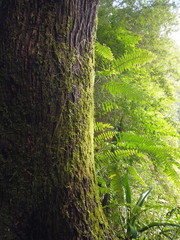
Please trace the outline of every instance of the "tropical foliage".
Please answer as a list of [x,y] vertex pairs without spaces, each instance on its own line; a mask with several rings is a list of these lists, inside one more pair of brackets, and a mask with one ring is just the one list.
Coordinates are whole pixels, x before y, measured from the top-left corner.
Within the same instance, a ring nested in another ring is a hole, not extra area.
[[[179,130],[177,104],[177,99],[180,74],[179,69],[180,55],[167,35],[175,23],[175,15],[173,11],[173,5],[164,0],[142,1],[106,1],[101,2],[99,17],[99,24],[96,47],[96,70],[95,95],[96,118],[95,133],[95,149],[96,165],[100,195],[104,211],[112,225],[119,239],[178,239],[180,222],[179,209],[180,171]],[[148,196],[147,204],[145,201]]]

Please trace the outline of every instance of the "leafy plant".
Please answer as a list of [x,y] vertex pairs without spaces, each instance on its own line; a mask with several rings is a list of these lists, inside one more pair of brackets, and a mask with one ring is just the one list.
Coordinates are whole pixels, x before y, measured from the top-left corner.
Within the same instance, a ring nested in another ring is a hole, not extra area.
[[122,233],[120,232],[116,234],[122,239],[126,240],[135,239],[140,237],[140,235],[151,228],[156,227],[164,227],[168,226],[173,227],[180,227],[180,224],[165,221],[161,222],[151,222],[147,224],[144,224],[141,218],[141,213],[147,211],[148,213],[149,208],[147,207],[143,208],[143,206],[145,202],[150,194],[152,190],[152,188],[149,189],[143,193],[141,195],[138,200],[136,204],[133,205],[131,201],[131,191],[128,180],[128,174],[124,175],[124,182],[123,186],[125,190],[125,209],[126,214],[124,218],[121,218],[121,226],[123,229],[124,235],[122,238]]
[[[104,211],[113,225],[113,229],[118,232],[120,238],[125,239],[137,238],[141,239],[177,239],[177,218],[169,219],[165,216],[171,205],[177,205],[178,199],[178,190],[180,186],[179,175],[180,167],[179,160],[180,156],[179,145],[179,125],[177,121],[176,98],[175,94],[177,86],[176,80],[180,75],[177,69],[179,58],[175,52],[172,44],[161,30],[168,21],[167,18],[173,15],[169,10],[169,4],[165,1],[148,1],[147,5],[141,1],[126,1],[119,7],[110,0],[102,0],[99,17],[98,40],[96,47],[96,62],[95,101],[96,113],[95,150],[96,165],[100,194]],[[151,13],[154,19],[158,11],[165,13],[162,17],[158,15],[155,23],[150,19]],[[145,206],[145,201],[151,192],[153,196],[148,201],[149,206]],[[150,190],[144,191],[149,186],[155,186],[154,191]],[[139,197],[140,192],[145,193]],[[157,206],[157,201],[162,203]],[[171,232],[173,237],[169,237]],[[148,19],[144,18],[147,14]],[[163,8],[160,7],[163,2]]]

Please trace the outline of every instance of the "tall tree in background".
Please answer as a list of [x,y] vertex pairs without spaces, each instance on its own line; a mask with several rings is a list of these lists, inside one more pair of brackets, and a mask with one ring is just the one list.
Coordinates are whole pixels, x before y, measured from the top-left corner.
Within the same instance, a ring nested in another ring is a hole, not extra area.
[[93,44],[95,36],[96,16],[98,0],[63,0],[59,1],[51,0],[5,0],[0,2],[0,50],[1,106],[0,110],[1,118],[0,125],[1,129],[0,182],[1,195],[0,199],[1,209],[0,218],[1,238],[6,239],[57,240],[90,239],[110,239],[107,226],[100,208],[95,183],[93,155],[93,70],[94,61],[93,54]]

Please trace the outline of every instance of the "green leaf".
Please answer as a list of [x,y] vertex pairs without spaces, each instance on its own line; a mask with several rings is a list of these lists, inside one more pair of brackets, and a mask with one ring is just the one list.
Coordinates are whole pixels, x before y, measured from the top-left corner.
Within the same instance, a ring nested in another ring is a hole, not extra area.
[[138,232],[136,226],[132,224],[128,224],[128,234],[130,237],[137,238],[138,234]]
[[148,186],[146,184],[140,175],[137,171],[133,166],[129,166],[128,169],[129,172],[132,177],[142,185],[144,186]]
[[155,57],[151,52],[144,49],[139,49],[135,51],[134,51],[131,53],[126,53],[121,57],[113,61],[113,65],[112,69],[115,70],[116,70],[116,74],[119,74],[125,71],[125,70],[129,70],[138,65],[142,65],[153,60]]
[[152,188],[149,189],[149,190],[142,194],[137,203],[136,204],[137,206],[142,207],[143,204],[147,197],[150,195]]
[[180,227],[180,224],[176,224],[167,222],[153,222],[149,224],[137,231],[139,232],[143,232],[153,227],[165,226]]
[[98,42],[96,42],[95,45],[96,49],[95,47],[96,53],[105,58],[111,61],[114,59],[113,53],[112,52],[110,48],[104,44],[103,45]]
[[126,202],[127,204],[131,204],[131,190],[129,185],[129,181],[128,174],[125,174],[123,180],[124,187],[125,191]]

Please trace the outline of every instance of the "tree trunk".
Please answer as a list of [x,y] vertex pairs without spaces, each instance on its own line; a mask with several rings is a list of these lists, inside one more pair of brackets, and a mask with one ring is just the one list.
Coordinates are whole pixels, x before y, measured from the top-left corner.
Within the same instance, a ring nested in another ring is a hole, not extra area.
[[0,174],[0,203],[1,207],[0,220],[0,229],[3,233],[0,238],[10,240],[22,239],[27,240],[96,240],[112,239],[109,235],[109,230],[107,226],[99,204],[94,171],[93,144],[93,67],[94,63],[93,44],[95,38],[96,16],[98,0],[2,0],[0,4],[0,64],[1,94],[0,98],[1,106],[0,110],[1,120],[0,125],[1,136],[0,143],[1,147]]

